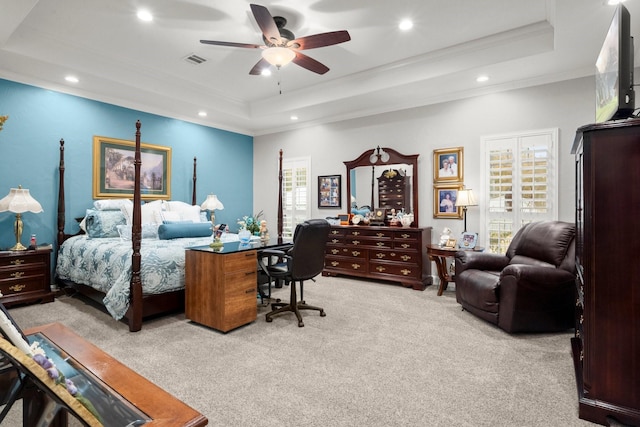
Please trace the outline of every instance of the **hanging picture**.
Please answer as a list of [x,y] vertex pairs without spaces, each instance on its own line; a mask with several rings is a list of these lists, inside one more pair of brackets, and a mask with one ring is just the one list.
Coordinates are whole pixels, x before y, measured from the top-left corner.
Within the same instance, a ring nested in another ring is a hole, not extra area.
[[462,218],[462,208],[457,206],[456,203],[458,192],[463,188],[462,184],[453,183],[451,184],[438,184],[434,185],[434,218],[445,218],[458,219]]
[[[131,141],[95,136],[93,151],[93,198],[126,197],[133,197],[135,141]],[[140,167],[141,199],[168,199],[172,196],[170,190],[171,148],[143,143],[141,143],[141,163]]]
[[463,181],[463,147],[458,147],[452,148],[434,150],[433,157],[434,182],[446,182],[450,181],[459,182]]
[[341,175],[327,175],[325,176],[318,176],[318,208],[341,208]]

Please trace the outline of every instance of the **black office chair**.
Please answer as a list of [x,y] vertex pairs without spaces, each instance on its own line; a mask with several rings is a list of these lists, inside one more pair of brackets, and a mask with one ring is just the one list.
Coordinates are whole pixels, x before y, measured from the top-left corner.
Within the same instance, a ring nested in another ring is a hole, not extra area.
[[[321,318],[326,315],[323,308],[306,304],[303,294],[303,284],[305,280],[312,279],[323,271],[324,263],[325,247],[330,228],[329,223],[323,219],[312,219],[297,225],[294,235],[293,245],[288,251],[270,250],[264,250],[262,255],[276,257],[282,260],[280,264],[266,266],[266,272],[273,280],[282,280],[290,285],[290,302],[275,302],[271,304],[273,310],[266,314],[266,321],[271,322],[274,315],[289,311],[295,313],[298,320],[298,326],[303,328],[304,324],[299,310],[319,310]],[[297,300],[296,282],[300,283],[300,301]]]

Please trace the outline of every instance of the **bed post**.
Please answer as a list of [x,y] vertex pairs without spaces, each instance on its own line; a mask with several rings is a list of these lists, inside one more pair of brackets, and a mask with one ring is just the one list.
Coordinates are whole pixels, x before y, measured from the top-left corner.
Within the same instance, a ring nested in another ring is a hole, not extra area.
[[134,171],[133,219],[132,232],[132,271],[130,287],[130,307],[129,311],[130,315],[128,319],[130,332],[135,332],[141,330],[142,326],[142,314],[143,308],[142,295],[142,285],[140,276],[141,264],[141,256],[140,252],[141,242],[141,187],[140,183],[141,153],[140,133],[141,123],[138,119],[136,123],[135,146]]
[[64,159],[64,139],[60,139],[59,158],[59,180],[57,222],[57,243],[58,249],[64,240],[65,214],[65,204],[64,181],[64,174],[65,170]]
[[196,163],[197,159],[194,155],[193,164],[193,178],[192,197],[192,205],[197,205],[196,183],[197,178],[196,177]]
[[278,192],[277,225],[278,242],[280,245],[283,241],[283,218],[282,195],[282,182],[283,178],[282,173],[282,167],[283,151],[281,148],[279,151],[279,161],[278,184],[279,188]]

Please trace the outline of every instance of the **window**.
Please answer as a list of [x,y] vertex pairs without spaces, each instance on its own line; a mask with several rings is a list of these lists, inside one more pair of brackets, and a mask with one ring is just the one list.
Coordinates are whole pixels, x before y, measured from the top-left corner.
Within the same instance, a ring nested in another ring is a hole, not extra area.
[[283,238],[288,239],[292,239],[296,225],[310,218],[310,211],[309,194],[311,194],[310,183],[310,158],[296,158],[292,159],[283,159],[282,175],[283,197]]
[[483,162],[482,178],[483,186],[482,190],[483,202],[482,223],[485,228],[481,233],[485,238],[486,250],[495,253],[505,253],[512,237],[522,225],[536,221],[557,219],[558,193],[557,171],[558,145],[558,129],[554,128],[506,135],[487,136],[481,139],[481,146]]

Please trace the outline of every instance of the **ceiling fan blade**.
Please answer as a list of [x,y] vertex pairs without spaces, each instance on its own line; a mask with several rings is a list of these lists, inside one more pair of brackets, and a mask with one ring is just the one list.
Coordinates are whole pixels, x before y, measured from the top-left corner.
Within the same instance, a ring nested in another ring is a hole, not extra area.
[[261,75],[263,70],[270,67],[270,63],[263,58],[261,58],[254,66],[250,71],[249,74],[252,75]]
[[272,16],[266,7],[254,4],[250,4],[251,9],[255,19],[263,34],[266,40],[275,45],[281,45],[282,41],[279,31]]
[[304,68],[319,74],[324,74],[330,70],[323,64],[312,58],[299,52],[296,52],[296,55],[292,62]]
[[228,42],[218,41],[204,40],[200,40],[201,43],[206,44],[222,46],[236,47],[245,48],[260,48],[265,47],[262,45],[250,44],[242,43]]
[[303,37],[293,40],[287,43],[287,46],[299,50],[310,49],[333,45],[349,41],[351,38],[347,30],[340,30],[342,31],[337,31],[317,34]]

